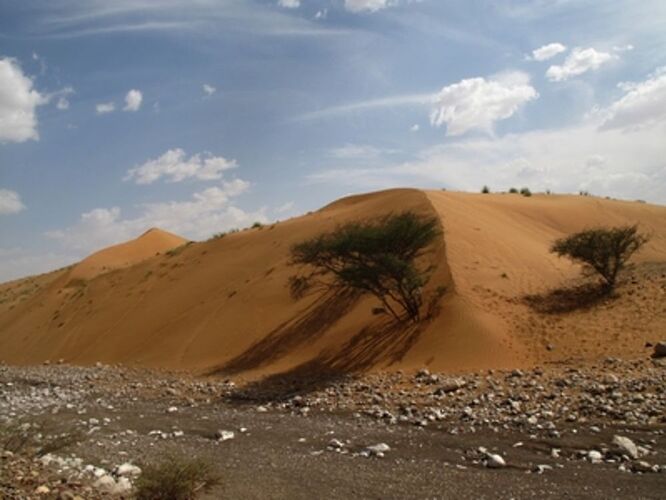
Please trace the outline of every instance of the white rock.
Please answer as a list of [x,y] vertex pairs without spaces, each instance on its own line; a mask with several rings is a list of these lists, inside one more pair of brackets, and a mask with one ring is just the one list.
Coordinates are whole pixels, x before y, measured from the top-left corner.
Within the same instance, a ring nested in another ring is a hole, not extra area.
[[486,459],[486,467],[494,469],[506,467],[506,463],[503,457],[498,454],[488,453]]
[[630,439],[624,436],[615,435],[612,442],[615,446],[621,450],[621,452],[627,455],[633,459],[638,459],[639,455],[638,449],[635,443]]
[[178,408],[174,406],[172,406],[167,409],[167,413],[174,413],[178,411]]
[[328,445],[330,448],[337,449],[341,449],[344,447],[344,443],[341,441],[335,438],[334,438],[330,440]]
[[95,482],[93,486],[98,489],[108,491],[112,491],[116,486],[116,482],[112,476],[108,475],[103,475]]
[[372,454],[384,453],[390,451],[391,449],[389,445],[385,443],[380,443],[373,445],[366,447],[366,449]]
[[131,477],[139,476],[142,472],[139,467],[130,463],[124,463],[115,469],[115,474],[122,477],[126,476]]
[[221,442],[228,440],[234,439],[235,435],[236,434],[232,431],[224,430],[218,430],[215,435],[216,439]]
[[602,455],[599,451],[593,450],[592,450],[587,453],[587,457],[590,461],[590,462],[594,464],[601,463],[602,459]]
[[111,490],[112,493],[116,495],[121,495],[128,492],[132,489],[132,485],[130,481],[127,477],[120,477],[117,481],[115,485]]

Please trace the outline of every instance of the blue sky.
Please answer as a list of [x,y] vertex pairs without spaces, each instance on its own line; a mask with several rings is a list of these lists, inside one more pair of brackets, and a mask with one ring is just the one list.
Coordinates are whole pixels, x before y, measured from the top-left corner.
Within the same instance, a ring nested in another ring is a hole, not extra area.
[[154,225],[196,240],[259,220],[267,222],[305,212],[347,194],[397,186],[409,186],[477,191],[485,184],[498,191],[516,185],[557,192],[589,191],[599,195],[666,203],[666,5],[662,0],[438,0],[60,0],[0,0],[0,281],[47,270],[76,261],[96,249],[137,236]]

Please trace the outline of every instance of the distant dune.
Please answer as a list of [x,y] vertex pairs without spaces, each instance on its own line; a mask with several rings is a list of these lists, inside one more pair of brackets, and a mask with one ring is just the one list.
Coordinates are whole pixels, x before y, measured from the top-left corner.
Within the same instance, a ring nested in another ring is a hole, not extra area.
[[[0,360],[13,363],[32,363],[62,359],[72,363],[123,363],[213,373],[240,374],[250,377],[293,370],[334,371],[429,368],[442,371],[519,367],[564,360],[641,354],[645,342],[657,340],[666,330],[666,207],[581,196],[478,194],[398,189],[341,199],[312,214],[195,244],[155,228],[133,241],[97,252],[70,269],[0,285]],[[371,314],[378,301],[370,297],[309,297],[296,301],[288,294],[289,246],[348,221],[371,218],[406,209],[440,218],[443,235],[425,258],[436,268],[424,294],[431,302],[432,317],[417,328],[396,327],[384,316]],[[553,239],[593,225],[635,224],[652,236],[650,242],[635,258],[637,265],[616,299],[583,307],[586,299],[552,291],[579,283],[580,268],[548,252]],[[447,291],[438,299],[437,289]]]

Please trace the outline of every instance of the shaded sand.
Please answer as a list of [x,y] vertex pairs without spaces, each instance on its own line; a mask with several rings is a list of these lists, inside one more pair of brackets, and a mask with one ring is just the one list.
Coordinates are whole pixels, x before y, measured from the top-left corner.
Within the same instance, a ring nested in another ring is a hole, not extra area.
[[[399,189],[341,199],[319,211],[270,226],[247,230],[207,242],[182,245],[186,240],[160,232],[149,232],[134,242],[156,235],[179,248],[167,253],[154,248],[135,256],[131,242],[98,252],[9,310],[0,312],[0,360],[23,364],[63,358],[72,363],[117,362],[251,377],[280,372],[304,373],[428,367],[438,370],[458,370],[517,367],[578,357],[632,354],[640,352],[646,340],[661,336],[666,326],[666,310],[659,266],[666,263],[666,207],[573,196],[484,195]],[[376,217],[404,209],[441,218],[443,236],[424,258],[423,265],[437,265],[425,292],[431,315],[420,327],[396,327],[384,316],[371,314],[378,301],[372,297],[336,296],[311,296],[295,301],[289,297],[287,282],[294,270],[289,264],[289,246],[348,221]],[[637,223],[652,234],[652,241],[638,257],[640,272],[646,276],[643,290],[594,307],[555,313],[543,310],[550,290],[576,282],[579,268],[547,252],[552,239],[591,225]]]

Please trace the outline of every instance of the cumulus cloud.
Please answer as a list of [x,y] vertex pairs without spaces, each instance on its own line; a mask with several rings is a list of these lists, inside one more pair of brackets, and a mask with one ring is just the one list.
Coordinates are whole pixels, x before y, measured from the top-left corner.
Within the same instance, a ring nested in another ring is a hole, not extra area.
[[612,60],[614,56],[608,53],[598,51],[593,48],[585,48],[575,47],[567,57],[563,65],[554,65],[549,68],[546,73],[546,77],[551,81],[558,82],[565,81],[572,77],[581,75],[589,71],[597,70],[603,65]]
[[433,126],[447,125],[447,136],[458,136],[474,129],[492,133],[494,123],[508,118],[515,114],[523,105],[539,97],[538,93],[530,84],[529,76],[521,72],[507,72],[488,79],[480,78],[465,79],[457,83],[445,87],[435,96],[435,106],[430,115],[430,121]]
[[115,111],[115,105],[112,101],[107,103],[98,103],[96,106],[96,110],[97,114],[106,114]]
[[203,88],[204,93],[209,96],[213,95],[216,91],[217,90],[214,86],[207,84],[203,84],[202,88]]
[[389,0],[345,0],[344,3],[345,9],[351,12],[357,13],[362,12],[375,12],[390,6],[396,2]]
[[36,111],[37,107],[46,103],[49,100],[33,88],[33,81],[25,75],[17,61],[10,58],[2,58],[0,62],[0,142],[22,142],[39,139]]
[[533,191],[551,190],[562,193],[586,190],[594,194],[629,199],[641,199],[666,204],[666,144],[663,140],[663,129],[656,127],[629,132],[618,130],[600,131],[596,123],[591,123],[551,130],[538,130],[517,134],[508,134],[500,138],[478,137],[456,141],[423,151],[413,161],[374,168],[339,168],[320,171],[309,176],[309,182],[343,185],[358,190],[380,189],[399,186],[442,186],[448,188],[478,192],[481,180],[495,190],[506,189],[512,186],[528,185]]
[[644,81],[636,83],[624,83],[619,86],[626,92],[623,96],[601,112],[605,119],[601,127],[606,130],[619,129],[624,130],[640,128],[666,123],[666,67],[658,70]]
[[17,192],[11,190],[5,189],[0,189],[0,215],[5,215],[18,213],[26,208],[22,202],[20,196]]
[[541,47],[537,49],[533,50],[531,59],[538,61],[544,61],[548,60],[565,51],[566,51],[566,46],[560,43],[551,43]]
[[264,208],[250,213],[233,205],[231,201],[249,188],[249,183],[239,178],[195,193],[187,201],[175,201],[143,204],[138,206],[139,214],[135,217],[124,217],[119,207],[97,208],[83,214],[76,224],[65,229],[49,231],[45,235],[59,241],[66,248],[72,251],[87,252],[136,237],[152,227],[158,227],[194,239],[204,239],[217,232],[248,225],[256,221],[268,222]]
[[287,8],[296,8],[300,7],[301,3],[300,0],[278,0],[278,4],[280,7]]
[[125,106],[123,109],[124,111],[135,112],[139,110],[141,106],[143,98],[142,92],[136,89],[132,89],[126,94],[125,99]]
[[128,181],[132,180],[137,184],[150,184],[164,177],[169,182],[179,182],[191,178],[204,181],[221,179],[224,171],[235,168],[238,164],[233,160],[229,160],[220,156],[213,156],[207,153],[191,155],[188,159],[184,149],[176,148],[167,151],[158,158],[151,159],[141,165],[129,170],[122,180]]

